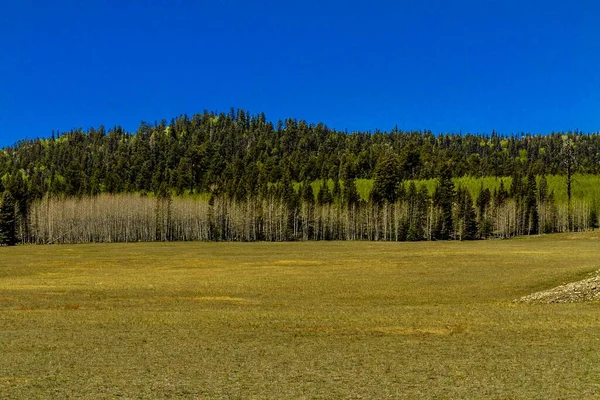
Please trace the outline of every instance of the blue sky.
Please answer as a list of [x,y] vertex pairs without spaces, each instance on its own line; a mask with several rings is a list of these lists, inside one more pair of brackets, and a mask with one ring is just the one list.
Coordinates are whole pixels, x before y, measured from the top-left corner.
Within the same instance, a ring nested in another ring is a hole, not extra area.
[[72,128],[119,124],[134,132],[142,119],[149,122],[209,110],[228,111],[231,106],[256,113],[264,111],[269,119],[292,117],[342,130],[390,130],[396,123],[401,130],[430,129],[435,132],[519,132],[546,133],[559,130],[578,129],[588,132],[600,130],[600,5],[597,1],[416,1],[278,1],[90,0],[82,1],[0,0],[0,145],[9,145],[20,139],[49,136],[52,129],[64,131]]

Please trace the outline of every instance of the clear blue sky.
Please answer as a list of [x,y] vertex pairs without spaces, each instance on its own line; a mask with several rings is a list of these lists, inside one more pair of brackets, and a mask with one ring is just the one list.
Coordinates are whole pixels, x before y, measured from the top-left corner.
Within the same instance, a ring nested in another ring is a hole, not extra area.
[[19,139],[50,135],[51,130],[118,124],[133,132],[142,120],[151,121],[208,110],[228,111],[231,106],[256,113],[264,111],[269,119],[293,117],[343,130],[390,130],[396,123],[401,130],[430,129],[435,132],[527,132],[540,133],[577,128],[587,132],[600,130],[600,3],[594,0],[554,1],[481,0],[477,1],[301,1],[67,0],[0,0],[0,145],[12,144]]

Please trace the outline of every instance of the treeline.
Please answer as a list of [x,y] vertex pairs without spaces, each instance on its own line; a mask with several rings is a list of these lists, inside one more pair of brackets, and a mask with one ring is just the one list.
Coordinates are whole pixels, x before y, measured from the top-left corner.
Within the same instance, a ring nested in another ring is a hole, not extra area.
[[[270,123],[262,113],[254,116],[243,110],[231,110],[228,114],[206,112],[149,125],[143,122],[135,133],[124,132],[123,128],[75,130],[46,139],[27,140],[0,151],[0,244],[64,241],[208,240],[310,240],[333,239],[406,240],[469,239],[585,229],[595,226],[597,205],[592,201],[573,201],[570,191],[574,173],[600,174],[600,135],[570,132],[545,135],[512,135],[434,134],[430,132],[341,132],[291,119]],[[482,189],[475,200],[464,187],[453,187],[451,177],[511,176],[511,188],[498,188],[494,193]],[[535,176],[565,174],[568,201],[558,204],[542,183],[537,188]],[[88,221],[50,210],[71,204],[85,208]],[[371,192],[358,196],[354,180],[373,179]],[[102,219],[130,212],[123,220],[131,222],[124,231],[117,221],[106,227]],[[112,210],[108,199],[130,201],[134,210]],[[438,183],[433,194],[414,181],[435,178]],[[176,207],[197,198],[184,212]],[[148,208],[149,199],[168,199]],[[324,182],[317,191],[311,189],[316,181]],[[190,220],[198,230],[186,230]],[[160,213],[162,225],[156,222]]]
[[504,189],[503,183],[494,193],[484,188],[475,200],[464,187],[455,187],[448,172],[439,177],[434,194],[430,196],[425,185],[418,186],[412,181],[404,191],[403,186],[380,180],[376,181],[380,196],[369,202],[361,201],[352,180],[343,181],[333,191],[324,183],[316,197],[310,184],[302,184],[296,190],[288,180],[272,186],[264,193],[241,201],[227,195],[213,195],[208,199],[185,197],[171,197],[167,192],[154,197],[126,194],[73,197],[45,197],[31,204],[27,220],[18,227],[19,241],[26,243],[60,243],[209,240],[222,241],[363,240],[406,241],[435,240],[466,240],[591,229],[598,227],[598,214],[588,202],[575,201],[570,205],[556,205],[543,177],[538,186],[533,175]]
[[95,195],[101,193],[156,193],[164,186],[175,194],[211,192],[228,195],[240,201],[285,178],[298,182],[326,179],[341,180],[361,178],[373,179],[378,161],[389,152],[398,155],[400,178],[415,180],[438,178],[441,165],[452,164],[452,177],[533,175],[564,174],[565,140],[569,140],[572,157],[577,160],[573,173],[600,174],[600,135],[569,132],[540,135],[522,134],[516,135],[434,134],[428,131],[406,133],[395,128],[388,132],[341,132],[329,129],[324,124],[311,124],[293,119],[270,123],[264,114],[252,115],[245,111],[232,109],[228,114],[207,112],[190,117],[184,116],[151,125],[143,123],[132,134],[117,126],[107,131],[104,127],[74,130],[45,139],[26,140],[0,151],[0,193],[5,189],[10,190],[15,198],[40,199],[46,194],[72,196]]

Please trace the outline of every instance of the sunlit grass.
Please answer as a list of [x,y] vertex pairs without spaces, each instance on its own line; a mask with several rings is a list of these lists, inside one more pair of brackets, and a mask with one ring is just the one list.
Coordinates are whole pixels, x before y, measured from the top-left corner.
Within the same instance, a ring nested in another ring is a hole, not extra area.
[[585,234],[553,235],[504,241],[408,243],[341,242],[259,243],[152,243],[0,248],[0,397],[7,398],[350,398],[526,398],[577,399],[600,397],[600,324],[598,303],[537,305],[516,304],[512,301],[526,294],[585,277],[600,268],[600,233],[590,232]]

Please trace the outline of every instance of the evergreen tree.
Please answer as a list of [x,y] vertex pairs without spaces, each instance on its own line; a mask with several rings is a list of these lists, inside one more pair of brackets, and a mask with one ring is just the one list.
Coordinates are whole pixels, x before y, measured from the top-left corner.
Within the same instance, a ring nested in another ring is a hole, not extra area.
[[497,208],[501,207],[509,197],[509,193],[508,192],[505,188],[503,179],[502,181],[501,179],[500,184],[498,190],[494,192],[493,199],[494,206]]
[[408,216],[409,220],[408,224],[408,228],[406,236],[406,240],[413,241],[417,241],[425,239],[425,227],[427,211],[427,201],[428,195],[426,187],[423,186],[419,191],[416,186],[413,180],[409,183],[409,188],[406,194],[406,199],[408,203]]
[[311,205],[315,203],[315,198],[312,186],[308,180],[305,180],[302,185],[302,193],[301,195],[302,201],[306,203]]
[[282,192],[281,194],[283,203],[289,210],[294,211],[298,208],[299,204],[299,197],[294,189],[292,184],[290,180],[286,175],[283,180],[282,185]]
[[548,201],[550,195],[549,190],[547,179],[545,176],[541,176],[539,181],[538,194],[538,202],[540,203],[544,203]]
[[525,204],[524,198],[525,196],[525,186],[522,177],[516,172],[512,177],[510,193],[510,196],[514,199],[516,207],[516,234],[519,235],[523,234],[527,228],[526,227],[529,218],[528,209]]
[[353,206],[358,205],[360,200],[360,196],[357,190],[356,185],[354,179],[347,179],[344,183],[343,197],[344,201],[347,206]]
[[182,195],[187,190],[191,190],[193,185],[192,182],[193,182],[192,165],[190,159],[186,157],[180,158],[180,160],[175,173],[175,187],[177,195]]
[[575,147],[570,132],[568,134],[563,136],[562,157],[566,178],[568,209],[568,231],[573,231],[572,200],[572,177],[576,169]]
[[382,203],[384,202],[393,203],[398,199],[398,187],[401,182],[402,174],[400,162],[397,156],[390,152],[390,153],[382,157],[375,168],[373,188],[371,194],[373,202]]
[[[142,123],[135,134],[116,126],[107,133],[103,128],[56,133],[54,138],[22,141],[0,151],[0,192],[9,191],[15,202],[15,225],[20,238],[29,238],[30,207],[38,206],[46,194],[54,198],[127,192],[140,193],[213,193],[214,218],[219,224],[219,238],[228,238],[228,226],[256,215],[258,221],[252,229],[262,230],[265,210],[250,210],[279,203],[282,199],[289,204],[297,203],[287,186],[300,181],[308,182],[333,179],[333,190],[321,190],[320,204],[356,204],[359,200],[353,179],[374,179],[372,197],[374,208],[363,207],[346,219],[358,233],[349,236],[368,238],[395,237],[416,237],[416,220],[399,221],[397,212],[410,203],[417,214],[422,196],[407,195],[403,179],[439,179],[431,205],[428,198],[426,217],[432,220],[425,230],[434,239],[449,238],[456,230],[460,198],[454,197],[451,179],[461,176],[513,176],[512,185],[502,180],[490,203],[484,189],[477,198],[476,210],[482,238],[486,236],[488,220],[493,226],[493,230],[503,236],[532,233],[542,230],[548,232],[574,229],[573,220],[578,222],[578,228],[594,227],[592,212],[598,208],[588,201],[574,203],[571,191],[575,173],[600,174],[600,134],[585,134],[573,132],[544,135],[457,135],[402,131],[349,133],[332,130],[323,125],[288,119],[274,126],[263,114],[252,116],[247,111],[234,109],[227,113],[204,112],[191,117],[183,116],[151,125]],[[543,175],[566,175],[567,198],[563,203],[555,204],[552,191]],[[336,237],[342,229],[338,226],[342,211],[322,213],[324,224],[334,226],[325,236]],[[270,230],[280,232],[281,222],[274,221],[282,210],[270,207]],[[308,185],[302,184],[302,198],[309,202]],[[313,218],[315,209],[302,209],[308,219]],[[452,168],[440,174],[439,167],[451,162]],[[535,178],[526,180],[525,170]],[[165,235],[172,237],[168,223]],[[403,207],[394,207],[390,203],[401,203]],[[42,218],[45,211],[38,208],[38,213]],[[346,180],[342,186],[338,181],[339,177]],[[231,209],[236,215],[225,215]]]
[[333,202],[333,198],[328,186],[327,181],[328,180],[323,179],[317,195],[317,204],[322,205],[330,204]]
[[459,236],[460,240],[472,240],[477,238],[477,233],[478,229],[476,215],[471,195],[465,188],[459,187],[457,194],[458,204]]
[[402,150],[401,155],[401,159],[400,166],[401,164],[402,174],[404,179],[416,179],[419,168],[421,164],[420,156],[421,156],[417,143],[411,140],[408,145]]
[[8,245],[10,246],[15,245],[17,240],[16,235],[16,231],[15,200],[9,191],[5,191],[0,199],[0,245]]
[[482,187],[476,201],[478,213],[478,217],[479,235],[482,238],[486,238],[490,235],[491,231],[491,224],[488,219],[487,212],[492,199],[492,195],[489,189]]
[[595,207],[592,207],[590,211],[589,217],[589,221],[590,227],[592,230],[597,229],[599,226],[599,219],[597,211]]
[[340,200],[341,196],[341,188],[340,183],[338,178],[334,179],[334,184],[332,192],[332,196],[334,201],[337,202]]
[[515,173],[512,177],[511,182],[511,186],[509,195],[513,198],[518,199],[522,196],[523,188],[523,184],[522,179],[520,174]]
[[537,195],[536,178],[531,172],[527,178],[527,185],[525,189],[524,204],[524,211],[525,232],[530,235],[539,233],[539,218],[537,202]]
[[438,182],[433,195],[433,204],[440,212],[432,233],[433,239],[444,240],[450,239],[454,228],[453,223],[452,208],[455,195],[455,187],[451,177],[451,170],[449,166],[444,166],[438,179]]

